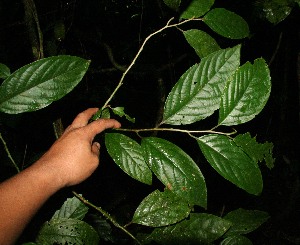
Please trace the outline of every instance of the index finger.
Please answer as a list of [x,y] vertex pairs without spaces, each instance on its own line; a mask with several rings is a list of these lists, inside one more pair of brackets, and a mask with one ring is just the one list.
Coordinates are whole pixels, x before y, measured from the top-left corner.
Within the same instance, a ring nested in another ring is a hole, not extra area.
[[90,119],[99,109],[100,108],[90,108],[78,114],[74,120],[73,121],[71,125],[73,128],[77,128],[82,127],[87,125]]
[[99,119],[97,120],[92,122],[88,125],[85,127],[85,131],[88,136],[93,140],[93,139],[96,135],[100,133],[106,129],[113,128],[120,128],[121,126],[121,125],[117,120],[113,119]]

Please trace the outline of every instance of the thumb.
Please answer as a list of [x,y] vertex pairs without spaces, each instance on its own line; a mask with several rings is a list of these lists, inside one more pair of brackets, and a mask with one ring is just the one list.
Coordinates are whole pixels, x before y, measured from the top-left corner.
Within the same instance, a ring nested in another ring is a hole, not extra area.
[[94,142],[92,145],[92,152],[98,156],[99,156],[100,152],[100,144],[98,142]]

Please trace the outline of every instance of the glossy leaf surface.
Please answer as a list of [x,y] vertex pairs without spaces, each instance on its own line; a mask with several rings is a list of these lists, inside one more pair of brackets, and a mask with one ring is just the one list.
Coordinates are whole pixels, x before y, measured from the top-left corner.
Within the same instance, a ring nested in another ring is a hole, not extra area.
[[271,90],[271,80],[268,67],[263,59],[256,59],[253,65],[248,62],[242,66],[240,68],[235,74],[227,85],[224,91],[219,112],[219,124],[228,126],[241,124],[247,122],[251,120],[258,114],[259,114],[264,107],[269,97]]
[[175,125],[188,124],[198,121],[212,115],[215,110],[219,108],[222,94],[227,80],[237,69],[240,63],[240,47],[239,45],[232,48],[226,49],[215,52],[203,58],[200,63],[193,66],[184,73],[172,89],[167,98],[163,117],[163,123]]
[[181,148],[166,140],[159,138],[149,137],[142,140],[142,146],[145,156],[146,161],[153,172],[164,185],[170,190],[179,196],[190,204],[206,207],[207,203],[207,191],[204,178],[198,167],[191,157],[188,156]]
[[234,13],[223,8],[215,8],[207,13],[204,17],[203,21],[214,31],[220,35],[231,39],[241,39],[246,37],[249,36],[249,28],[247,22],[240,16]]
[[169,245],[180,245],[184,244],[188,245],[201,244],[207,244],[211,243],[221,237],[230,227],[231,223],[219,217],[209,214],[201,213],[196,214],[190,214],[190,218],[174,225],[169,226],[160,228],[156,228],[149,236],[147,239],[149,241],[154,240],[160,244]]
[[4,81],[0,87],[0,111],[7,113],[12,114],[34,111],[45,107],[64,96],[68,93],[80,82],[87,70],[90,62],[79,57],[65,56],[55,56],[48,58],[42,59],[27,65],[19,69],[13,73]]
[[220,50],[220,48],[216,41],[210,35],[203,31],[195,29],[191,29],[191,30],[184,31],[183,33],[188,43],[192,46],[199,57],[202,58],[216,51]]
[[223,177],[239,187],[243,189],[249,193],[257,195],[261,193],[263,185],[261,173],[259,168],[257,164],[244,153],[241,148],[236,145],[232,140],[227,137],[223,135],[214,135],[206,135],[201,137],[197,140],[201,150],[207,160],[214,169]]
[[163,192],[158,191],[160,190],[155,190],[143,200],[136,210],[134,214],[132,222],[148,226],[156,227],[169,225],[178,222],[182,220],[188,216],[190,212],[190,208],[187,202],[183,201],[180,197],[174,194],[170,190],[166,190]]
[[108,153],[119,167],[130,176],[135,179],[143,183],[148,184],[152,184],[152,173],[144,159],[143,154],[142,148],[137,142],[126,136],[122,134],[116,133],[106,133],[105,136],[105,143]]
[[67,218],[62,218],[58,219],[53,219],[50,221],[45,223],[42,228],[37,238],[37,244],[49,245],[58,244],[65,244],[88,245],[98,245],[99,239],[98,235],[94,228],[86,223],[80,220]]
[[191,0],[188,6],[183,12],[180,17],[180,18],[185,19],[189,19],[191,18],[203,16],[204,14],[208,12],[214,3],[214,0],[204,0],[206,1],[200,0]]
[[224,218],[232,223],[232,227],[230,228],[226,234],[226,236],[242,235],[245,234],[249,233],[255,230],[265,222],[269,219],[269,217],[268,213],[262,211],[256,210],[247,210],[240,208],[238,209],[233,211],[224,216]]
[[85,216],[88,211],[88,207],[81,202],[77,197],[72,197],[74,198],[68,198],[64,203],[60,209],[55,212],[52,218],[52,219],[69,218],[77,219],[82,220]]
[[255,162],[260,162],[265,161],[268,168],[273,168],[275,160],[272,155],[273,147],[274,147],[272,143],[268,142],[261,144],[257,142],[256,141],[256,137],[252,138],[250,134],[246,133],[247,134],[238,135],[234,138],[234,142],[235,142],[237,146],[241,147],[246,154]]

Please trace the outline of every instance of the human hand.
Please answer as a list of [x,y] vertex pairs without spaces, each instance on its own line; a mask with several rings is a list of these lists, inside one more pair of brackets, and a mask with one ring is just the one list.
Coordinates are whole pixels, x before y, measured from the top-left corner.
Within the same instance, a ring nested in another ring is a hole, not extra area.
[[99,156],[100,144],[97,142],[93,142],[94,137],[99,133],[109,128],[118,128],[121,126],[119,122],[113,119],[99,119],[88,124],[89,119],[98,111],[98,108],[90,108],[79,114],[74,120],[71,125],[67,128],[63,134],[41,158],[36,164],[43,167],[44,170],[49,174],[54,174],[59,182],[60,187],[75,185],[83,181],[93,173],[99,164]]

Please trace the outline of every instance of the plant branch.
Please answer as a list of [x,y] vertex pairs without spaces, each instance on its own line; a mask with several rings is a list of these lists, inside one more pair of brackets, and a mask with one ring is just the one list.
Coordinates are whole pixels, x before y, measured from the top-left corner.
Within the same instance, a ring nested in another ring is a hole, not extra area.
[[174,24],[170,24],[170,22],[175,18],[171,18],[164,27],[152,33],[148,36],[146,38],[131,63],[127,68],[123,74],[118,84],[115,89],[107,100],[104,104],[102,108],[103,109],[107,107],[107,106],[110,102],[119,89],[123,84],[125,77],[133,66],[143,50],[146,44],[149,40],[151,38],[157,34],[169,28],[177,27],[190,21],[195,20],[201,20],[199,19],[193,19],[195,18],[188,19],[178,23]]
[[74,191],[73,190],[73,194],[81,201],[86,205],[91,207],[97,211],[99,212],[115,226],[120,229],[124,232],[140,245],[142,245],[137,239],[134,235],[133,235],[116,221],[117,220],[114,220],[112,216],[100,207],[96,206],[95,205],[91,203],[80,195]]
[[18,166],[12,157],[5,141],[4,138],[3,139],[1,132],[0,135],[0,139],[2,142],[4,146],[6,152],[9,158],[13,164],[16,169],[19,174],[20,172],[20,170]]
[[193,133],[194,134],[202,134],[207,133],[224,135],[228,136],[232,135],[236,133],[236,130],[232,130],[234,131],[228,133],[224,132],[217,131],[211,130],[189,130],[170,128],[155,128],[137,129],[128,129],[121,128],[117,129],[114,130],[118,131],[123,131],[134,132],[138,134],[141,132],[158,131],[168,131],[184,133],[189,134],[191,137]]

